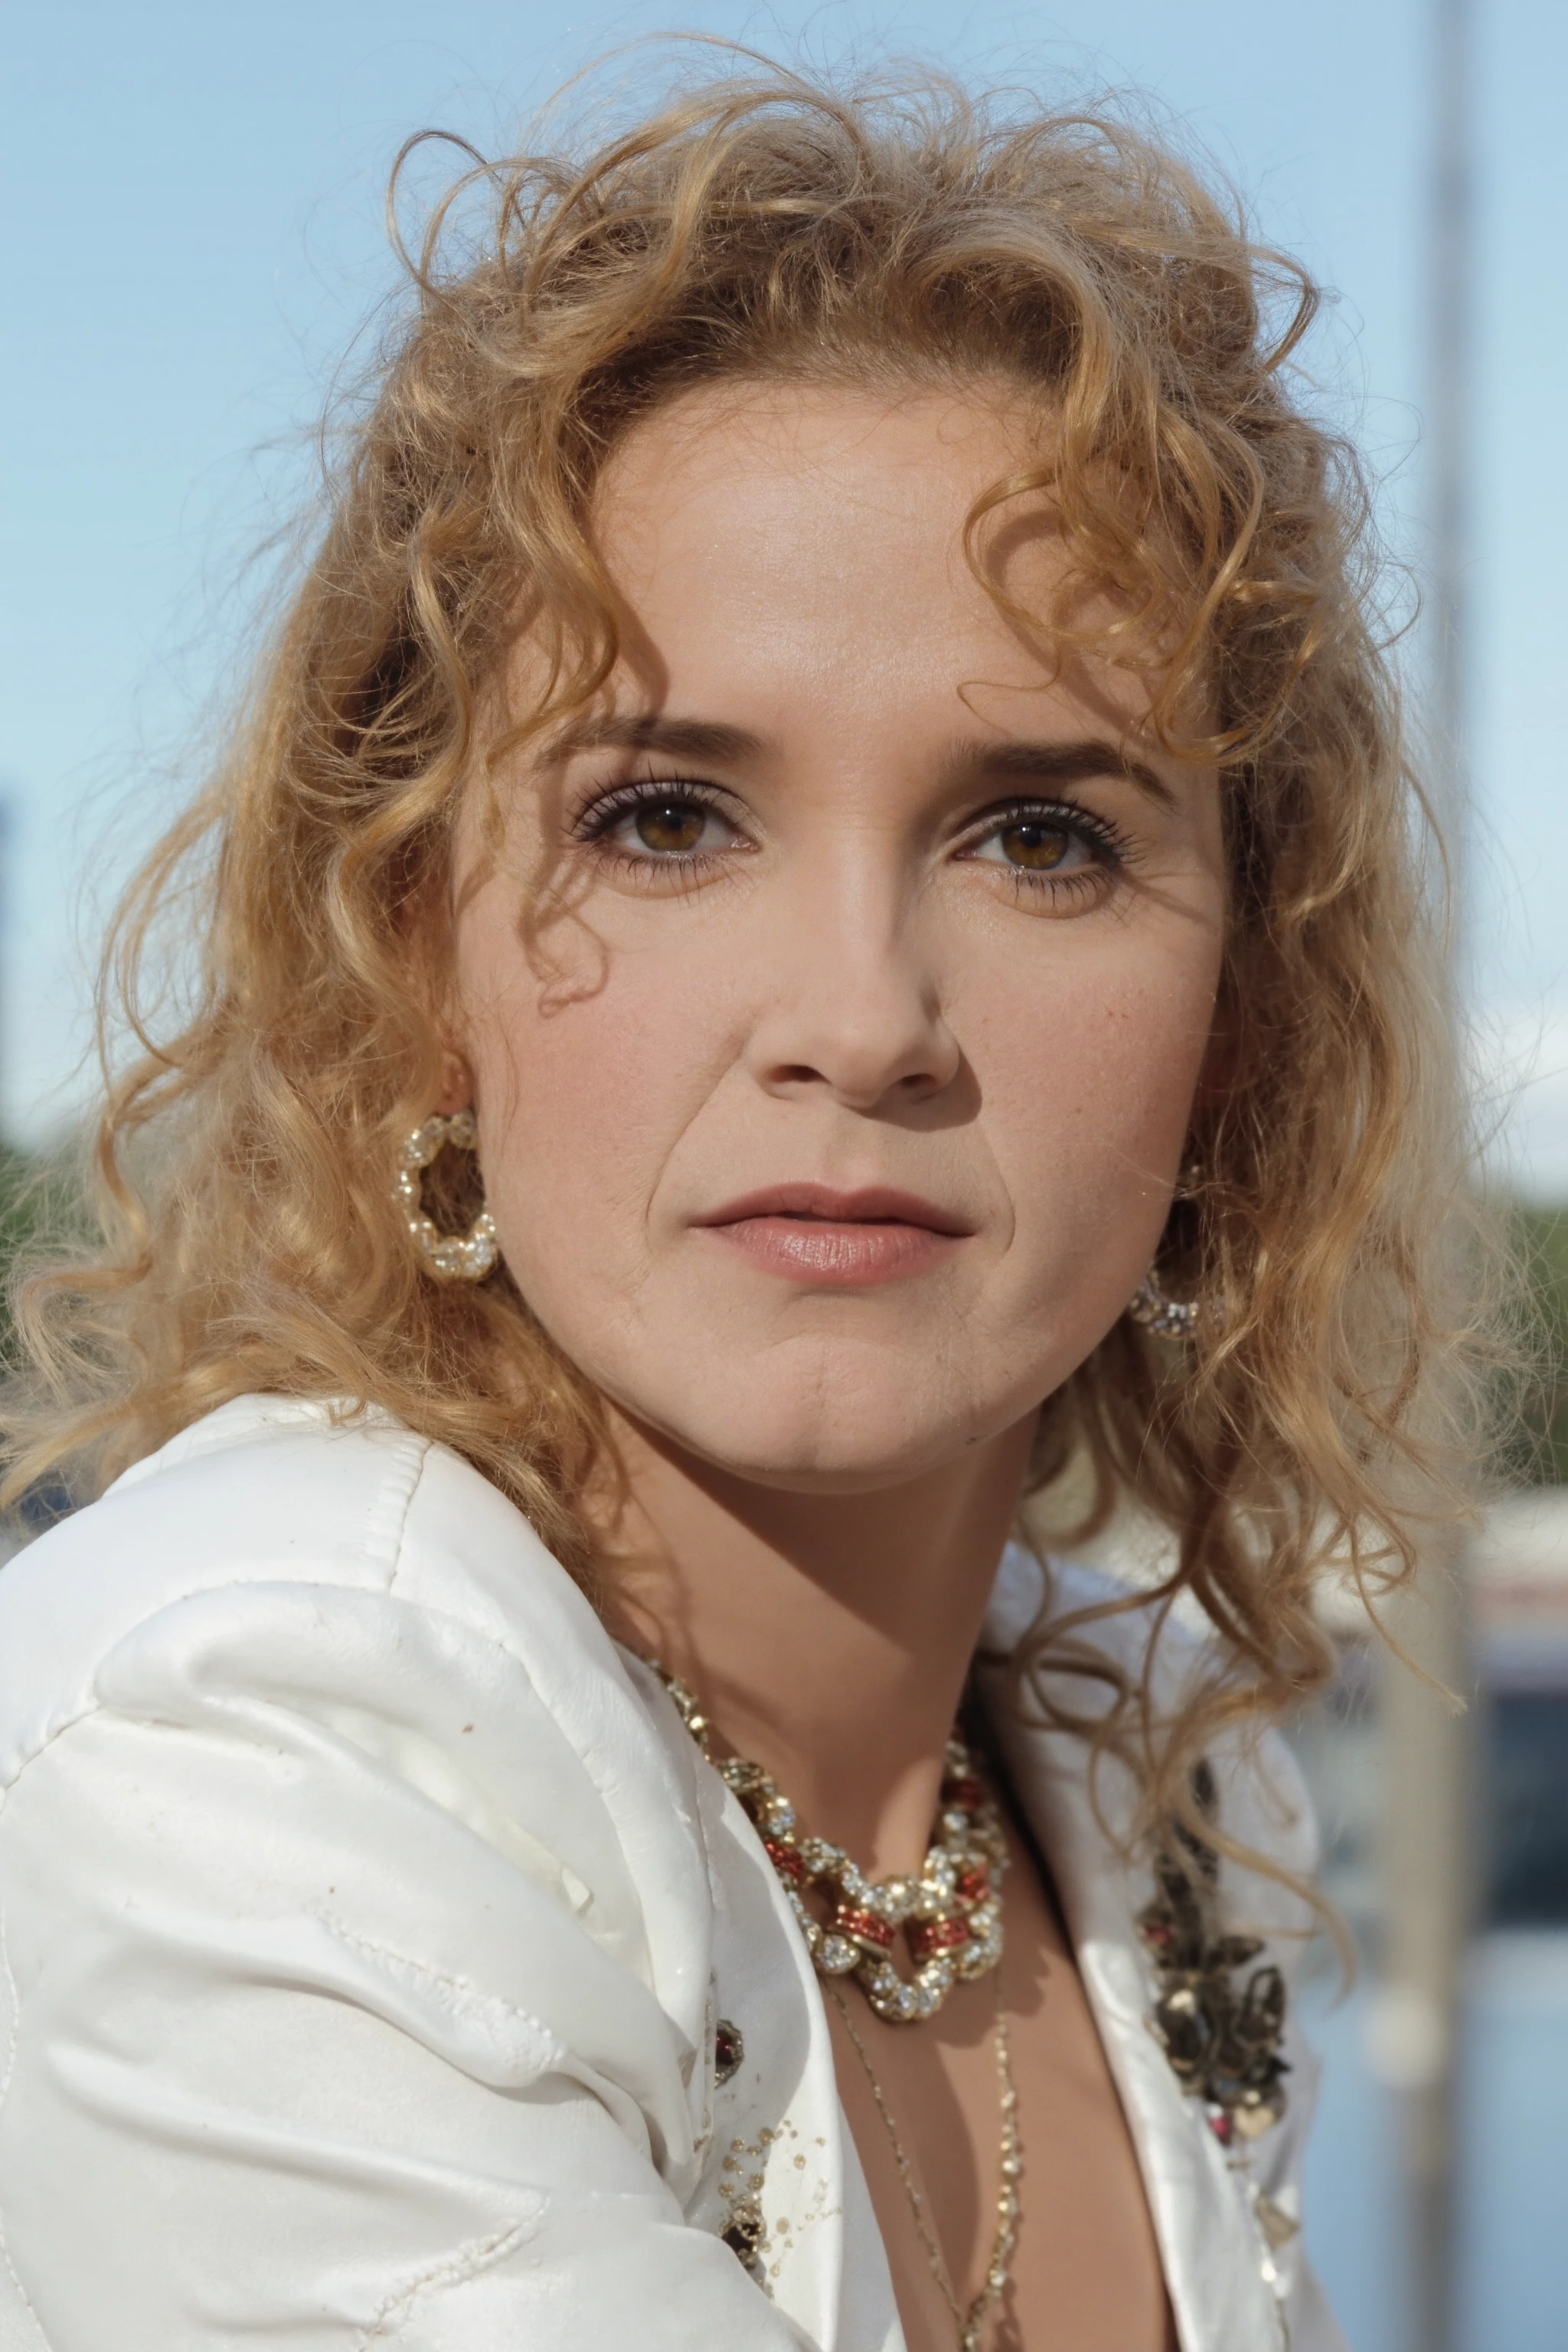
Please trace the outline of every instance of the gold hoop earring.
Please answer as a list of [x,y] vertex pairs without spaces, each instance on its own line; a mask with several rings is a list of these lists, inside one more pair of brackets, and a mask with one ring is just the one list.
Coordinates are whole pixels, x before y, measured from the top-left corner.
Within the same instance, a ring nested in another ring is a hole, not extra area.
[[[1156,1259],[1140,1281],[1126,1311],[1132,1321],[1163,1338],[1191,1341],[1211,1304],[1203,1297],[1188,1300],[1173,1299],[1164,1289],[1156,1272]],[[1195,1154],[1184,1161],[1173,1191],[1173,1202],[1192,1202],[1202,1195],[1205,1181],[1203,1166]]]
[[477,1126],[471,1108],[450,1116],[434,1115],[413,1131],[403,1143],[393,1194],[404,1212],[408,1234],[431,1274],[439,1279],[480,1282],[494,1270],[500,1256],[498,1234],[487,1205],[481,1207],[466,1234],[442,1234],[423,1207],[421,1175],[446,1146],[473,1151],[477,1145]]

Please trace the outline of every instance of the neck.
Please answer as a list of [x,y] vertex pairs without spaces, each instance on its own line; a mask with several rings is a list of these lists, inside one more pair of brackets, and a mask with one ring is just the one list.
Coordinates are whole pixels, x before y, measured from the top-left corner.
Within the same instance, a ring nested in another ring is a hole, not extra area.
[[747,1756],[773,1774],[795,1805],[804,1831],[837,1842],[873,1876],[917,1870],[928,1845],[946,1744],[1024,1478],[1033,1419],[909,1483],[871,1494],[820,1496],[765,1488],[688,1458],[646,1431],[619,1421],[615,1434],[625,1483],[605,1536],[610,1630],[691,1686],[713,1725],[718,1750]]

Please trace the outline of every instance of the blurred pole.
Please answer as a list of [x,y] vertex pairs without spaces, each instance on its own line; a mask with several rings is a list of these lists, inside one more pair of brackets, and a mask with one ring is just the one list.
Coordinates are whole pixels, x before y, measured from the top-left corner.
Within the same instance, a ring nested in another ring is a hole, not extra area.
[[[1372,2062],[1397,2098],[1401,2173],[1399,2214],[1404,2238],[1400,2271],[1405,2352],[1457,2352],[1456,2108],[1465,1963],[1473,1908],[1473,1718],[1392,1657],[1384,1667],[1383,1698],[1386,1766],[1384,1879],[1387,1907],[1381,1983],[1371,2018]],[[1447,1691],[1471,1696],[1464,1541],[1457,1535],[1431,1544],[1422,1561],[1418,1590],[1394,1613],[1391,1629],[1415,1664]]]
[[[1406,2248],[1408,2352],[1457,2352],[1456,2115],[1464,1968],[1474,1907],[1474,1719],[1393,1661],[1384,1680],[1387,1770],[1385,1880],[1388,1911],[1382,1989],[1374,2011],[1375,2056],[1399,2099]],[[1470,0],[1430,0],[1434,37],[1430,381],[1427,394],[1431,539],[1426,605],[1432,720],[1428,748],[1432,791],[1450,857],[1452,985],[1457,1022],[1467,1009],[1468,950],[1463,886],[1468,868],[1467,630],[1473,262],[1473,54]],[[1448,1692],[1472,1697],[1465,1541],[1458,1531],[1430,1543],[1416,1590],[1394,1618],[1394,1630],[1415,1664]]]
[[[1440,816],[1453,853],[1459,858],[1468,825],[1467,619],[1471,526],[1470,487],[1473,312],[1474,175],[1472,104],[1475,63],[1470,0],[1432,0],[1435,39],[1435,93],[1431,204],[1431,336],[1427,400],[1431,541],[1427,601],[1434,705],[1432,753]],[[1466,959],[1465,908],[1457,897],[1452,909],[1461,974]]]

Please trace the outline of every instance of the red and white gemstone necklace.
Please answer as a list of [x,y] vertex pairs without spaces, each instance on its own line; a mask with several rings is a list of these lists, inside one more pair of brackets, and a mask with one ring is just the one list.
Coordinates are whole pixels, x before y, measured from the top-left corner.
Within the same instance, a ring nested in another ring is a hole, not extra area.
[[[748,1759],[711,1757],[709,1725],[692,1691],[671,1676],[661,1675],[688,1730],[750,1816],[783,1885],[817,1970],[829,1979],[854,1975],[877,2014],[891,2022],[917,2022],[936,2013],[956,1983],[979,1979],[998,1967],[1004,1948],[1000,1881],[1009,1859],[999,1811],[975,1769],[968,1747],[956,1733],[947,1741],[939,1811],[920,1874],[869,1880],[842,1848],[826,1840],[798,1833],[795,1808],[769,1773]],[[825,1924],[813,1916],[803,1897],[810,1887],[821,1887],[831,1906]],[[901,1975],[892,1958],[900,1932],[914,1969],[911,1977]]]

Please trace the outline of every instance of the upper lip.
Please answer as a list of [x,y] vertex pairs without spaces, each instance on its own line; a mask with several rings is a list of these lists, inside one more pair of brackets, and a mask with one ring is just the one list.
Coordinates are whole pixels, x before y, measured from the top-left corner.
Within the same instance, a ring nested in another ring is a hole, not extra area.
[[917,1195],[889,1187],[872,1186],[843,1191],[808,1181],[769,1185],[740,1197],[695,1220],[701,1225],[720,1225],[769,1216],[788,1216],[839,1223],[894,1223],[924,1228],[945,1235],[966,1236],[974,1231],[972,1224],[955,1213]]

